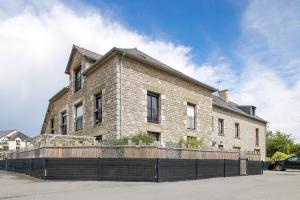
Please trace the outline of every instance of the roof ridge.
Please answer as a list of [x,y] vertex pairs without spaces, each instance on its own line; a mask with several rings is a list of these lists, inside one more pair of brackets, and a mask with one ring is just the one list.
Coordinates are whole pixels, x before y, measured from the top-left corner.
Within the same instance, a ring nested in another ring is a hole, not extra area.
[[72,45],[76,48],[80,48],[87,51],[94,53],[100,56],[103,56],[101,54],[97,53],[94,51],[88,49],[75,44]]

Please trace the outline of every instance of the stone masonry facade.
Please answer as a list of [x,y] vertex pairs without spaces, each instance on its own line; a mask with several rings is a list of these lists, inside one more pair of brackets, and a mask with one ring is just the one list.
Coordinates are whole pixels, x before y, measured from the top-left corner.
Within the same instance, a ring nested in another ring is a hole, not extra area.
[[[165,65],[159,66],[160,63],[154,62],[144,54],[135,49],[125,50],[114,48],[99,58],[95,56],[89,51],[76,46],[73,46],[66,72],[69,76],[69,86],[63,89],[50,99],[41,134],[61,134],[61,112],[67,112],[67,135],[74,135],[101,136],[101,140],[118,138],[139,133],[155,133],[159,135],[159,142],[163,145],[178,144],[180,140],[190,138],[201,140],[207,148],[239,149],[243,151],[260,151],[263,160],[265,156],[266,122],[260,118],[242,113],[237,112],[214,105],[213,100],[215,89],[199,82],[191,80],[177,72],[165,67]],[[157,94],[158,104],[158,123],[148,123],[148,103],[147,99],[149,93]],[[96,104],[95,97],[98,93],[102,95],[102,123],[95,123],[94,113]],[[79,102],[83,106],[83,124],[80,130],[75,131],[75,107]],[[75,92],[74,88],[75,70],[81,66],[82,78],[82,88]],[[187,105],[194,105],[194,129],[188,128]],[[223,120],[223,134],[219,134],[219,119]],[[237,122],[239,126],[239,138],[235,137],[236,126]],[[255,137],[258,129],[259,138]],[[256,144],[258,139],[260,144]]]

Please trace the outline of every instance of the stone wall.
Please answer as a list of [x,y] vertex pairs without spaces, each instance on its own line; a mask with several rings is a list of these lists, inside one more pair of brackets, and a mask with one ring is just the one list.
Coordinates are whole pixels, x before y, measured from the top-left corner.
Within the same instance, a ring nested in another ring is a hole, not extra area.
[[[178,143],[180,139],[186,139],[187,136],[192,136],[205,139],[212,133],[212,119],[212,104],[211,91],[203,87],[199,86],[160,70],[154,68],[145,64],[126,58],[123,63],[122,74],[122,134],[130,135],[142,132],[152,131],[161,133],[161,139],[162,143],[167,142],[171,142]],[[147,91],[153,92],[159,94],[159,101],[160,112],[159,116],[160,120],[160,124],[147,123]],[[196,107],[196,129],[194,130],[187,129],[187,103],[193,103]]]
[[[242,151],[250,151],[259,150],[261,154],[261,157],[264,161],[266,152],[265,153],[266,143],[266,124],[262,122],[246,117],[236,113],[219,108],[214,106],[213,109],[213,134],[211,137],[211,142],[216,142],[216,146],[222,143],[224,150],[233,149],[233,147],[240,147]],[[218,119],[220,118],[224,120],[224,135],[222,136],[218,134]],[[238,138],[235,137],[235,123],[239,123],[240,131],[240,137]],[[255,145],[256,139],[256,128],[260,129],[259,130],[259,145],[257,146]]]

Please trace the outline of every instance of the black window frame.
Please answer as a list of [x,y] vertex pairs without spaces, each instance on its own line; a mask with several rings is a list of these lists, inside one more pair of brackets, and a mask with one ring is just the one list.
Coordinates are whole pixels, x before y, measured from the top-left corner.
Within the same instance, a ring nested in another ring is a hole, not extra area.
[[66,110],[62,112],[61,111],[60,117],[61,115],[60,119],[61,117],[61,124],[60,128],[61,132],[62,135],[66,135],[67,133],[67,112]]
[[[103,98],[102,93],[99,93],[95,95],[95,107],[94,116],[95,124],[99,124],[102,123],[103,117]],[[100,100],[100,106],[99,103],[99,98]]]
[[50,121],[50,133],[53,134],[54,134],[54,125],[55,121],[54,123],[54,118],[51,118]]
[[148,131],[147,132],[148,135],[153,137],[154,139],[155,137],[155,141],[160,142],[161,140],[161,133],[160,132]]
[[256,128],[255,131],[255,145],[258,146],[259,146],[259,128]]
[[[75,126],[75,131],[79,131],[83,129],[83,103],[81,102],[75,105],[75,123],[74,128]],[[80,107],[82,107],[82,116],[77,116],[77,109]]]
[[[224,119],[219,118],[218,121],[218,135],[222,136],[226,135],[224,133]],[[221,123],[221,128],[220,126]]]
[[187,136],[187,140],[197,140],[197,137],[193,136]]
[[[191,103],[187,103],[187,111],[189,106],[190,106],[194,108],[194,117],[188,116],[188,112],[187,115],[187,129],[192,130],[196,130],[196,105]],[[188,126],[191,124],[189,123],[191,119],[192,123],[192,127]]]
[[14,140],[16,141],[16,145],[19,146],[21,145],[21,140]]
[[[160,95],[155,93],[149,92],[147,92],[147,122],[150,123],[154,123],[159,124],[160,122],[159,115],[160,117]],[[153,100],[156,99],[156,108],[153,108]],[[155,114],[155,109],[157,110],[156,113],[156,117]],[[149,103],[149,97],[150,99],[150,106]]]
[[235,138],[240,139],[240,124],[239,123],[235,123],[235,130],[234,128],[235,132]]
[[82,75],[81,66],[80,66],[74,70],[74,90],[75,92],[79,91],[82,87]]

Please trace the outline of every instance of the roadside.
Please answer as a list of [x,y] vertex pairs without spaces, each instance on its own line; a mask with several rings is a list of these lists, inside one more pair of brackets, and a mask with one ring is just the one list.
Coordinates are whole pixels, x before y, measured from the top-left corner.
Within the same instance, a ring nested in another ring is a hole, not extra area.
[[60,199],[68,200],[83,199],[120,199],[124,200],[147,199],[167,199],[178,200],[187,199],[191,200],[195,199],[238,200],[257,199],[261,200],[268,199],[295,199],[300,199],[299,187],[300,185],[300,171],[291,171],[281,172],[267,171],[262,175],[233,177],[206,179],[190,181],[159,183],[131,182],[71,181],[45,181],[18,174],[0,171],[0,199],[41,199],[45,200]]

